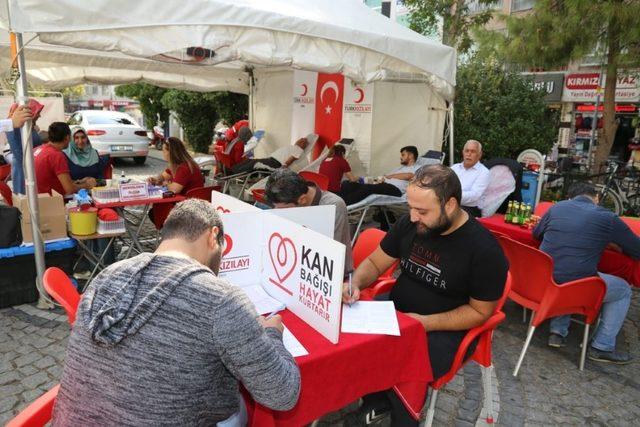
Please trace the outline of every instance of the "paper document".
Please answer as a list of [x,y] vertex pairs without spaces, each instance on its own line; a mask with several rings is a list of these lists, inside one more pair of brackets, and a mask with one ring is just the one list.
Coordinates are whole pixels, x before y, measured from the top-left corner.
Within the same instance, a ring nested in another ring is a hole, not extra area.
[[258,314],[262,315],[269,314],[275,311],[280,311],[286,308],[285,304],[268,295],[261,285],[254,285],[252,286],[244,287],[243,289],[251,301],[253,303]]
[[394,305],[392,301],[357,301],[350,306],[347,304],[343,304],[341,331],[345,333],[378,334],[400,336],[399,326]]
[[304,347],[290,331],[285,326],[283,332],[283,343],[285,347],[293,357],[308,355],[308,351]]

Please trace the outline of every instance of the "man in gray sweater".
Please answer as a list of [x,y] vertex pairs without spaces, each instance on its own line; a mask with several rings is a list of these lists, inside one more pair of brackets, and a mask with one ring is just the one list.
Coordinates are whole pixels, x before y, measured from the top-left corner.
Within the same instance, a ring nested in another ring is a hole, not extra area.
[[191,199],[177,205],[166,220],[162,233],[162,242],[155,253],[145,253],[109,266],[95,278],[82,298],[68,345],[61,385],[53,415],[53,426],[110,425],[126,426],[195,425],[243,425],[246,415],[239,391],[239,383],[243,384],[256,401],[274,410],[289,410],[297,403],[300,386],[300,376],[297,364],[282,344],[282,320],[277,315],[268,320],[258,316],[252,304],[241,289],[217,277],[224,239],[222,222],[209,202]]

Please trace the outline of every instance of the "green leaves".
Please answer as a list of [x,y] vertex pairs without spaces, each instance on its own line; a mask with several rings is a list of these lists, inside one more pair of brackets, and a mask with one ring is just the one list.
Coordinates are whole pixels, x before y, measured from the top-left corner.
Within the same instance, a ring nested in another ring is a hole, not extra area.
[[458,69],[455,105],[455,141],[456,153],[460,153],[465,142],[470,139],[477,139],[482,143],[485,158],[496,157],[507,157],[514,158],[524,149],[533,148],[543,153],[548,152],[556,138],[557,116],[545,106],[543,91],[534,90],[530,82],[524,77],[518,74],[505,71],[500,63],[490,60],[483,60],[475,57]]

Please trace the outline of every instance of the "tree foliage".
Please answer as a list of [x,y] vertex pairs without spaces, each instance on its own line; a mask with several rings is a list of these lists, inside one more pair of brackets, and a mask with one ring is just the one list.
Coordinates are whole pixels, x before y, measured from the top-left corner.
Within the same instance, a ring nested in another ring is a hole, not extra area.
[[495,51],[505,62],[537,67],[554,67],[567,65],[570,60],[579,60],[590,54],[594,53],[604,67],[606,74],[604,98],[604,122],[603,137],[596,148],[594,165],[596,169],[602,168],[613,145],[617,126],[615,120],[615,93],[618,70],[640,66],[640,1],[636,0],[537,0],[532,13],[523,17],[507,17],[507,34],[496,33],[485,38],[484,51]]
[[140,109],[144,117],[146,126],[150,129],[160,121],[166,123],[169,118],[169,110],[163,105],[162,100],[163,96],[167,93],[168,89],[163,88],[144,83],[135,83],[116,87],[116,95],[118,96],[131,98],[137,100],[140,105]]
[[213,139],[214,126],[221,119],[232,123],[247,112],[248,96],[227,92],[206,93],[176,90],[168,90],[162,98],[163,107],[175,112],[179,121],[185,132],[187,141],[195,151],[206,152]]
[[[412,30],[425,35],[436,35],[441,21],[442,24],[442,43],[456,48],[459,53],[467,53],[473,44],[471,36],[472,29],[483,26],[491,19],[493,11],[489,8],[479,13],[471,13],[468,1],[462,0],[403,0],[410,13],[409,22]],[[477,0],[478,4],[488,6],[495,4],[497,0]]]
[[533,148],[543,153],[548,152],[557,136],[557,117],[547,109],[544,99],[545,94],[543,90],[536,90],[527,78],[519,74],[505,71],[503,66],[496,61],[474,58],[458,68],[455,107],[455,128],[454,135],[456,152],[460,153],[465,142],[470,139],[476,139],[482,143],[485,158],[498,157],[515,158],[523,149]]

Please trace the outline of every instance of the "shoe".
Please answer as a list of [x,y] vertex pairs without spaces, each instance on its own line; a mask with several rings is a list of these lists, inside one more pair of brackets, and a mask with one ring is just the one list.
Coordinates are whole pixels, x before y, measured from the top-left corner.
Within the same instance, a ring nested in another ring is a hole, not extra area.
[[632,358],[629,353],[622,351],[612,350],[614,351],[603,351],[590,347],[588,350],[588,358],[593,361],[618,364],[627,364],[631,362]]
[[389,411],[381,412],[383,413],[378,412],[374,409],[367,411],[361,408],[357,410],[348,414],[342,418],[343,424],[344,426],[363,427],[371,425],[378,425],[382,420],[390,415]]
[[73,273],[73,277],[78,280],[87,280],[91,276],[91,272],[87,270],[88,271],[81,271]]
[[555,333],[551,333],[549,336],[548,341],[548,346],[556,348],[566,347],[566,338],[561,336],[561,335]]

